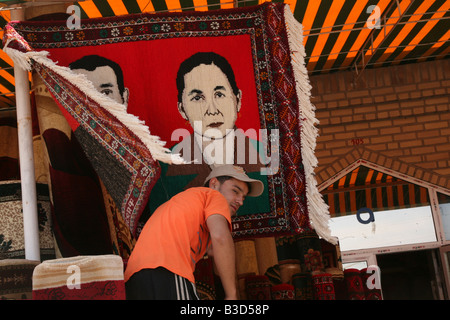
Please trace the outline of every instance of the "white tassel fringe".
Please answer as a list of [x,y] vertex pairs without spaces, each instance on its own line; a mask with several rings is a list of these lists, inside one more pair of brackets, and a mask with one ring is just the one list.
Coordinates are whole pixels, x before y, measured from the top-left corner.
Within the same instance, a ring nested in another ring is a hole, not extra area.
[[289,5],[285,5],[285,19],[291,55],[291,59],[294,72],[300,112],[301,134],[302,154],[303,162],[306,178],[306,191],[310,222],[317,234],[329,242],[336,245],[338,241],[336,237],[332,236],[329,226],[330,217],[328,207],[318,190],[314,169],[318,166],[318,161],[315,155],[316,139],[318,135],[318,130],[315,125],[319,123],[315,116],[315,108],[310,101],[310,96],[311,86],[309,82],[308,73],[305,64],[304,58],[306,55],[303,44],[303,31],[302,26],[294,17],[290,9]]
[[129,129],[140,138],[140,139],[147,147],[151,153],[154,159],[160,161],[171,164],[184,164],[185,162],[179,154],[172,154],[170,150],[164,147],[166,142],[160,140],[159,136],[151,135],[148,127],[144,122],[134,115],[127,112],[125,106],[110,99],[96,90],[91,81],[89,81],[85,75],[75,73],[67,67],[58,66],[57,64],[47,57],[49,53],[45,51],[37,52],[33,51],[25,53],[19,51],[8,47],[9,39],[6,43],[3,49],[13,61],[15,65],[18,65],[27,71],[31,71],[31,59],[40,64],[44,65],[63,77],[67,79],[87,95],[112,114]]

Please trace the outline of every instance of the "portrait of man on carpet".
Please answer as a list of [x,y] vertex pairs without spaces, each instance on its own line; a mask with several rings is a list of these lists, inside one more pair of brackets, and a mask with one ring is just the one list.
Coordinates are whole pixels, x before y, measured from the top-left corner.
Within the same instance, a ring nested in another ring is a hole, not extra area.
[[69,64],[69,68],[78,74],[83,74],[93,83],[95,88],[101,93],[111,98],[117,102],[122,104],[126,107],[128,105],[129,95],[129,90],[124,85],[124,81],[123,72],[120,66],[114,61],[98,55],[87,55]]
[[[53,212],[53,227],[59,250],[63,256],[98,253],[108,254],[113,250],[124,256],[131,251],[132,243],[130,231],[122,227],[124,223],[118,223],[121,217],[117,210],[110,210],[116,206],[108,200],[110,196],[92,166],[81,146],[82,137],[76,135],[69,127],[66,121],[54,121],[56,115],[60,115],[60,111],[53,101],[38,96],[40,112],[40,123],[50,163],[49,170],[52,190]],[[118,64],[111,60],[98,55],[86,55],[70,63],[68,67],[78,74],[84,74],[94,86],[96,90],[126,107],[128,100],[128,89],[124,86],[122,70]],[[96,243],[96,251],[92,251],[92,243]],[[41,112],[45,108],[51,115]],[[115,225],[110,221],[116,221]]]
[[[159,185],[155,186],[154,193],[158,192],[158,186],[162,184],[165,191],[180,190],[196,186],[202,186],[213,166],[224,164],[237,164],[243,167],[247,173],[262,181],[267,189],[267,179],[260,171],[267,165],[264,146],[258,140],[248,137],[243,130],[236,127],[236,121],[242,106],[242,92],[238,87],[234,71],[227,59],[214,52],[196,52],[181,63],[176,76],[177,94],[178,100],[177,104],[178,110],[183,119],[190,124],[192,132],[172,148],[173,153],[180,154],[187,164],[168,166],[166,174],[160,179]],[[240,210],[240,214],[268,211],[267,195],[265,201],[254,201]],[[251,130],[250,132],[258,134],[258,130]]]
[[[177,74],[178,110],[183,118],[191,125],[193,132],[188,138],[186,137],[171,150],[175,153],[181,153],[185,161],[189,163],[193,161],[198,164],[205,162],[210,165],[219,164],[235,164],[244,165],[257,164],[262,166],[265,159],[262,149],[258,157],[258,144],[254,142],[249,144],[245,139],[250,139],[242,130],[236,127],[236,121],[242,106],[242,91],[238,88],[232,67],[225,58],[214,52],[198,52],[187,59],[181,64]],[[194,149],[190,148],[192,142]],[[183,147],[188,152],[183,152]]]
[[[213,149],[210,153],[204,152],[207,146],[217,141],[223,142],[231,138],[234,133],[237,116],[241,108],[241,102],[242,92],[237,86],[233,71],[227,60],[214,52],[198,52],[187,59],[181,64],[177,74],[176,82],[178,93],[178,110],[183,118],[188,122],[195,131],[189,138],[195,139],[195,147],[200,150],[207,164],[221,163],[235,163],[234,159],[230,159],[233,155],[232,150],[226,150],[227,142],[221,143],[222,150]],[[191,162],[192,150],[183,155],[186,161]],[[179,152],[178,144],[172,152]],[[193,159],[201,163],[203,159]],[[234,148],[234,143],[229,146]]]

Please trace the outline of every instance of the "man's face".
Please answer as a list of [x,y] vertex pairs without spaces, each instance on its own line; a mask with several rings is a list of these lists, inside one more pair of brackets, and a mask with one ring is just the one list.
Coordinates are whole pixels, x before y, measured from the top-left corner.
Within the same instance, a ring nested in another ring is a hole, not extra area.
[[96,90],[109,97],[119,103],[127,105],[128,100],[128,96],[124,94],[124,97],[121,96],[117,82],[117,78],[112,68],[108,66],[101,66],[103,67],[98,67],[94,70],[90,71],[83,69],[74,69],[73,72],[80,74],[84,74],[95,86]]
[[242,206],[246,196],[249,191],[247,183],[233,178],[229,179],[225,181],[221,184],[216,178],[212,178],[210,182],[210,187],[214,189],[219,191],[226,199],[228,203],[230,208],[231,216],[235,216],[238,209]]
[[[217,138],[218,131],[220,131],[220,137],[224,137],[227,133],[227,129],[234,129],[237,114],[240,108],[241,94],[235,95],[226,76],[218,67],[213,64],[209,65],[201,64],[188,73],[184,77],[185,87],[182,96],[182,103],[178,105],[180,112],[185,119],[189,121],[191,125],[197,133],[207,137]],[[201,131],[199,126],[193,124],[198,121],[202,122]],[[211,131],[207,132],[208,129],[216,129]]]

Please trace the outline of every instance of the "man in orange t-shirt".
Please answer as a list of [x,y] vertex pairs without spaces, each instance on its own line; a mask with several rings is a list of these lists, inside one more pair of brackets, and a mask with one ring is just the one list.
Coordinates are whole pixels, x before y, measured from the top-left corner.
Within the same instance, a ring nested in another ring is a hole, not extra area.
[[262,181],[251,179],[247,176],[242,168],[232,165],[222,165],[214,167],[206,179],[204,187],[191,188],[176,195],[157,209],[146,223],[130,256],[125,273],[127,299],[148,299],[167,300],[198,299],[195,288],[194,272],[196,263],[204,256],[206,252],[214,257],[214,262],[225,292],[225,299],[237,299],[237,292],[235,282],[235,257],[234,244],[231,234],[231,218],[243,203],[246,196],[259,196],[263,191]]

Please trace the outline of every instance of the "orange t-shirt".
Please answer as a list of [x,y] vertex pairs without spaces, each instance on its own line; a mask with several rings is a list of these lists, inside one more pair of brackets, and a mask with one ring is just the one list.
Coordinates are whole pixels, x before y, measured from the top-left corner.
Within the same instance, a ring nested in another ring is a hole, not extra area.
[[231,217],[228,203],[224,196],[214,189],[202,187],[188,189],[176,195],[158,208],[144,226],[127,264],[125,275],[125,282],[135,273],[143,269],[162,267],[195,283],[194,273],[196,262],[202,258],[210,243],[210,237],[206,222],[207,218],[214,214],[220,214],[226,218],[231,229]]

